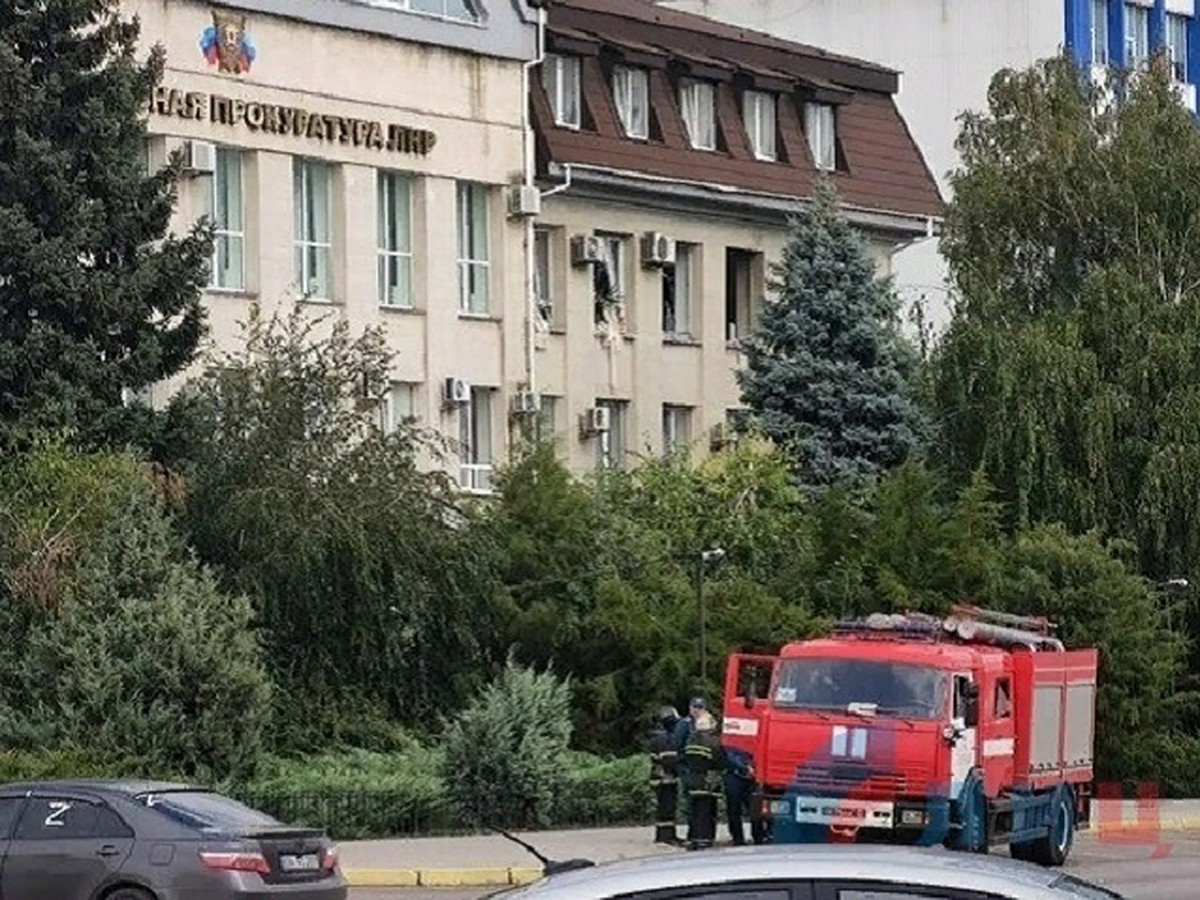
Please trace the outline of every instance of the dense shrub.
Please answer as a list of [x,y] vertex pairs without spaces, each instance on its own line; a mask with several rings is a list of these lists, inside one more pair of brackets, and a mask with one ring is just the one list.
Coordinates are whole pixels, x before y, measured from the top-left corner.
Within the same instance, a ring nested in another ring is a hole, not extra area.
[[567,756],[571,732],[569,684],[548,671],[541,673],[509,663],[494,682],[486,687],[447,727],[444,740],[445,754],[441,773],[449,796],[465,821],[482,825],[529,827],[548,824],[556,798],[567,784]]
[[5,499],[0,524],[0,627],[6,636],[0,651],[0,745],[19,750],[87,751],[90,759],[119,761],[126,774],[215,777],[249,772],[264,751],[271,696],[247,600],[222,594],[173,533],[149,477],[134,459],[120,455],[77,455],[51,446],[11,461],[0,470],[0,496]]

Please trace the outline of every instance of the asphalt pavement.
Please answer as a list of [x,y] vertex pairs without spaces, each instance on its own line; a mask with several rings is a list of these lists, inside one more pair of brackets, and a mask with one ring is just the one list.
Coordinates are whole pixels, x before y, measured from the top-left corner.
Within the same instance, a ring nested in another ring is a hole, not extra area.
[[[1124,840],[1106,836],[1101,843],[1094,834],[1081,835],[1066,870],[1115,890],[1132,900],[1194,900],[1200,893],[1200,831],[1162,832],[1157,844],[1138,834],[1127,835]],[[444,888],[381,889],[355,888],[351,893],[352,900],[476,900],[495,892],[498,887],[468,889]],[[995,848],[992,853],[1003,853],[1003,848]]]

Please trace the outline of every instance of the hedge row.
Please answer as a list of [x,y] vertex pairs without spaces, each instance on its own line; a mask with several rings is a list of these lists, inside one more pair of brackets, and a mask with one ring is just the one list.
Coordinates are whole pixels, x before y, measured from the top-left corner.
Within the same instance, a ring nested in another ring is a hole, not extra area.
[[[469,830],[449,799],[437,770],[437,751],[422,749],[410,752],[383,754],[362,751],[277,764],[274,774],[250,784],[228,787],[229,792],[240,800],[290,823],[324,827],[338,840],[456,833]],[[643,755],[609,760],[575,752],[569,757],[567,786],[554,802],[550,815],[550,827],[561,828],[646,824],[652,820],[652,798],[647,779],[648,766]]]

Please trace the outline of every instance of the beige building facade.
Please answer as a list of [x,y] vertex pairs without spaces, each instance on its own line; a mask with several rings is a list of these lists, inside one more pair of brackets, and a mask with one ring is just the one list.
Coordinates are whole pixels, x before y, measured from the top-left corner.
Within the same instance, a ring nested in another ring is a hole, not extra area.
[[[537,25],[526,4],[499,0],[478,6],[455,0],[377,0],[311,0],[281,5],[265,0],[220,4],[173,0],[126,0],[124,8],[140,17],[144,42],[164,45],[168,67],[149,112],[150,164],[161,164],[172,151],[183,150],[187,174],[180,187],[177,228],[209,215],[216,226],[216,246],[207,301],[211,350],[234,349],[253,302],[267,314],[287,314],[297,303],[317,320],[347,322],[355,334],[368,327],[381,327],[395,356],[382,416],[389,425],[407,416],[463,442],[463,484],[486,490],[490,468],[508,443],[502,405],[526,371],[522,323],[527,319],[526,230],[524,221],[506,216],[506,192],[526,177],[525,62],[535,54]],[[447,395],[446,379],[459,379],[468,399]],[[363,17],[350,28],[344,12],[356,6]]]
[[[395,357],[386,396],[378,398],[385,428],[409,418],[456,441],[459,459],[449,461],[465,490],[486,493],[518,437],[533,430],[552,437],[573,471],[623,465],[685,445],[702,455],[725,440],[738,416],[740,340],[750,330],[786,236],[787,214],[811,194],[819,167],[835,178],[883,273],[895,249],[928,232],[941,199],[893,104],[894,75],[858,61],[710,33],[714,24],[698,17],[655,12],[651,22],[641,0],[560,0],[547,10],[525,0],[123,0],[141,20],[144,41],[165,46],[167,70],[149,111],[151,165],[180,149],[187,164],[176,217],[180,230],[208,215],[217,237],[207,302],[212,350],[234,349],[253,302],[269,315],[299,308],[316,318],[381,329]],[[822,136],[803,129],[815,107]]]

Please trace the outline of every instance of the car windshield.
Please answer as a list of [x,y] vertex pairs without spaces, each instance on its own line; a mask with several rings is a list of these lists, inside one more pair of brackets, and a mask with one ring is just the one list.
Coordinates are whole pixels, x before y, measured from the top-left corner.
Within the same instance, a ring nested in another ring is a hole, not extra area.
[[794,658],[781,661],[772,702],[779,707],[819,710],[849,710],[857,705],[861,708],[870,707],[875,714],[927,719],[940,718],[947,712],[949,681],[946,672],[928,667],[883,661],[837,658]]
[[275,819],[234,800],[211,792],[199,791],[169,791],[158,793],[148,793],[137,796],[137,801],[156,810],[174,820],[199,831],[220,833],[235,832],[258,827],[276,827],[281,824]]

